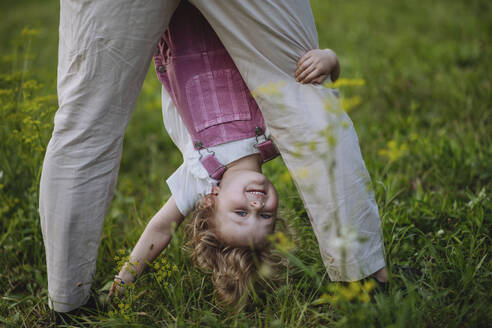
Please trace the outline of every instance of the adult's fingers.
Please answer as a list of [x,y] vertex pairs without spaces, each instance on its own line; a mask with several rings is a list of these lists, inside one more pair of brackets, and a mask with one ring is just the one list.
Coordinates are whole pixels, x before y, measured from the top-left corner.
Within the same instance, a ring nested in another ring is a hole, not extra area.
[[296,81],[302,83],[303,80],[310,74],[317,69],[315,65],[310,65],[305,69],[296,77]]
[[313,60],[309,57],[299,66],[298,67],[295,73],[296,77],[303,71],[307,69],[309,66],[313,64]]
[[311,83],[316,84],[320,84],[325,83],[323,82],[327,79],[328,75],[327,74],[323,74],[318,77],[314,78],[311,82]]
[[304,78],[300,80],[300,83],[304,84],[309,83],[314,79],[319,76],[320,71],[318,70],[320,69],[314,69]]
[[308,51],[307,53],[302,56],[299,60],[297,64],[297,67],[301,66],[307,59],[311,58],[312,54],[312,51]]

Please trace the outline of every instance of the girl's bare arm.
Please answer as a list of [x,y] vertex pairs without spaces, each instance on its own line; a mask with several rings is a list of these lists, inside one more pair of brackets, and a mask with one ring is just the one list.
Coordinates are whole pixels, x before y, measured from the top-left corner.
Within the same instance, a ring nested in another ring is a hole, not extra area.
[[[148,263],[152,262],[165,248],[170,242],[172,236],[173,222],[177,228],[184,218],[178,209],[175,200],[172,195],[164,206],[157,212],[149,222],[139,239],[130,256],[129,262],[125,263],[118,276],[122,280],[126,283],[134,281],[136,277],[140,275],[146,267]],[[109,294],[112,295],[120,284],[119,278],[115,280]]]

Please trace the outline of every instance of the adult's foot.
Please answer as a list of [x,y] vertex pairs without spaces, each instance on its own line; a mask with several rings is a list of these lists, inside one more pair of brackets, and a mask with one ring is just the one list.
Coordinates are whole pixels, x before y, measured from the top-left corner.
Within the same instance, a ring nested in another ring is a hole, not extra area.
[[105,309],[106,304],[100,301],[100,298],[97,292],[93,290],[91,290],[88,300],[85,304],[78,308],[68,312],[59,312],[53,311],[53,318],[56,325],[71,325],[71,326],[80,324],[84,323],[79,320],[84,316],[94,315],[101,311]]

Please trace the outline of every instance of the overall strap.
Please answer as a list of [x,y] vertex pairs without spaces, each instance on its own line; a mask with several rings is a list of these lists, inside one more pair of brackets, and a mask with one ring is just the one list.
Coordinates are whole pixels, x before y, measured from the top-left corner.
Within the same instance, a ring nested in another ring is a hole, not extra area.
[[[255,129],[256,139],[257,143],[255,146],[258,150],[263,161],[263,163],[268,161],[274,158],[279,155],[279,153],[272,141],[265,136],[263,128],[259,126],[258,125]],[[264,141],[260,142],[257,140],[262,137],[263,137]]]
[[[221,164],[215,156],[215,153],[210,151],[204,147],[200,149],[204,149],[210,152],[206,155],[200,157],[200,161],[204,167],[207,171],[210,177],[216,180],[220,180],[227,169],[225,165]],[[259,136],[263,136],[265,140],[261,142],[257,142],[255,146],[258,150],[263,162],[263,163],[268,161],[274,158],[280,154],[271,140],[266,138],[263,133],[263,129],[257,127],[255,131],[257,135],[257,141]],[[257,134],[262,133],[259,135]]]
[[214,153],[210,153],[212,154],[208,154],[200,159],[200,161],[207,171],[210,177],[216,180],[221,180],[221,179],[223,175],[226,170],[226,166],[222,165],[216,158]]
[[273,159],[279,155],[279,153],[272,141],[272,140],[268,139],[267,140],[257,144],[256,147],[258,150],[260,154],[263,161],[264,162],[266,162],[272,159]]

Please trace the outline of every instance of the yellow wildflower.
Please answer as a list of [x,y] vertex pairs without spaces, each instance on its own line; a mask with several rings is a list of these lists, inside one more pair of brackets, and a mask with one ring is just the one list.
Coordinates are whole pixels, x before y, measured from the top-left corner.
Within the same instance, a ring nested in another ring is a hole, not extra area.
[[302,179],[307,178],[309,175],[309,170],[305,167],[301,167],[303,168],[299,169],[297,173],[298,173],[298,177]]
[[371,279],[366,281],[365,281],[362,286],[362,290],[366,292],[367,293],[371,292],[376,286],[375,282]]
[[338,88],[350,86],[363,86],[367,83],[366,82],[364,79],[360,78],[355,78],[351,79],[347,78],[341,78],[336,81],[337,82],[332,83],[328,83],[328,86],[335,88]]
[[256,98],[259,96],[263,95],[270,96],[277,96],[277,97],[282,95],[279,89],[285,85],[285,81],[281,81],[276,83],[272,82],[264,84],[256,88],[252,93],[253,97]]
[[37,36],[40,32],[40,30],[38,29],[32,29],[27,27],[23,27],[25,28],[21,31],[21,37],[27,37],[29,38]]
[[352,109],[359,105],[362,101],[360,96],[352,96],[354,97],[342,98],[342,108],[346,111],[344,112],[348,112]]
[[380,155],[388,158],[390,162],[394,162],[402,157],[406,154],[408,149],[408,145],[405,143],[400,144],[399,146],[395,140],[392,140],[387,143],[387,147],[388,148],[379,150],[378,154]]
[[368,293],[361,293],[363,294],[359,294],[358,298],[360,302],[366,303],[370,302],[370,297]]
[[268,238],[270,242],[272,242],[277,249],[283,252],[287,252],[291,251],[295,248],[295,244],[282,232],[277,232],[274,234],[269,236]]

